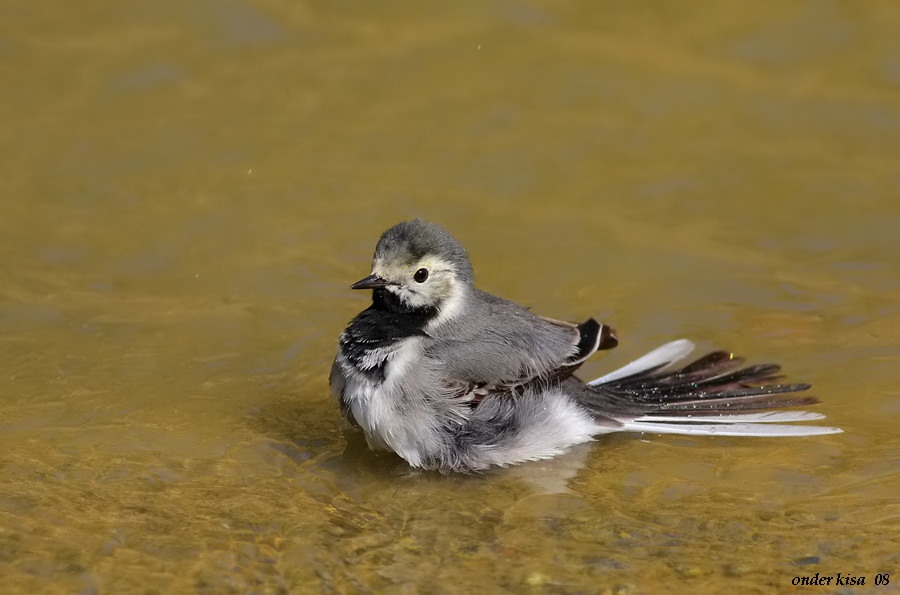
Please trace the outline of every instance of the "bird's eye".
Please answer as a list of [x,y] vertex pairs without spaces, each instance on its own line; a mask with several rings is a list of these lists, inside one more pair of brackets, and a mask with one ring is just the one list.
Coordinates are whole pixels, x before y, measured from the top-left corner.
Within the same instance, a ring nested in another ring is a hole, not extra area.
[[419,268],[414,274],[413,279],[418,283],[423,283],[428,277],[429,273],[426,268]]

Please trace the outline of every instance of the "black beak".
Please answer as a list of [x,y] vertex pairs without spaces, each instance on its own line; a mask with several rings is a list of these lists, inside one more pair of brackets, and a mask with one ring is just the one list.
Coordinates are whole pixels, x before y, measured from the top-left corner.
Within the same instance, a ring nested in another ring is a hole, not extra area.
[[375,274],[372,274],[367,277],[357,282],[350,286],[350,289],[369,289],[382,288],[389,284],[387,281]]

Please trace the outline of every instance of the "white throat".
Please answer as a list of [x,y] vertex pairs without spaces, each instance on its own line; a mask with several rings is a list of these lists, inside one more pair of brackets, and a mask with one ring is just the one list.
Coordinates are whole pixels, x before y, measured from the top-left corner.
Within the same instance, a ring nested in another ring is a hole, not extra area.
[[456,318],[461,314],[466,295],[466,288],[458,281],[453,279],[449,296],[443,303],[440,308],[436,317],[430,321],[426,327],[426,331],[431,331]]

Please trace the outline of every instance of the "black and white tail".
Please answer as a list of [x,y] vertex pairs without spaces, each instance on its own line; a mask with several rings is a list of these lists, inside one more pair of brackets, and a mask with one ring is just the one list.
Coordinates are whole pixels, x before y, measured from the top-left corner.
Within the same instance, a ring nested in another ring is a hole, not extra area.
[[743,367],[743,360],[725,351],[712,352],[682,367],[673,369],[673,365],[682,360],[695,348],[692,342],[682,339],[666,344],[619,369],[589,383],[599,415],[617,422],[610,431],[733,436],[803,436],[842,433],[839,427],[784,425],[793,422],[803,422],[823,419],[825,415],[803,411],[770,411],[770,409],[814,404],[819,401],[815,397],[796,394],[811,388],[808,384],[780,384],[779,365],[766,364]]

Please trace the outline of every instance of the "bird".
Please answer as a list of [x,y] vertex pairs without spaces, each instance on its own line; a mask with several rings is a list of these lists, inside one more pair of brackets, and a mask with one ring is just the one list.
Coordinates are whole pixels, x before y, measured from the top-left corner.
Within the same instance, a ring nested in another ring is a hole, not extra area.
[[536,315],[524,307],[476,288],[470,256],[460,242],[439,225],[420,218],[397,223],[382,233],[375,250],[370,274],[349,287],[354,290],[371,290],[372,304],[352,319],[340,336],[328,383],[344,417],[363,432],[370,449],[395,452],[412,467],[444,473],[472,473],[556,456],[579,444],[611,432],[761,437],[822,435],[842,432],[840,428],[789,424],[825,418],[817,412],[770,410],[817,403],[817,398],[799,394],[811,387],[805,383],[783,383],[778,364],[744,365],[744,360],[727,351],[714,351],[684,365],[695,344],[685,339],[674,340],[595,380],[586,383],[574,374],[592,354],[618,346],[617,331],[592,319],[579,324]]

